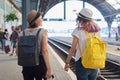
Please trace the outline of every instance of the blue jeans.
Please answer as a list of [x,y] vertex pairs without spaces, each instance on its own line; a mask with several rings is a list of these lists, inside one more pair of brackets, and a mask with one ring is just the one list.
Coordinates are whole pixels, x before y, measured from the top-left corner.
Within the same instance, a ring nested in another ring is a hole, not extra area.
[[5,47],[6,41],[6,39],[2,39],[2,50],[3,52]]
[[11,41],[11,46],[13,48],[11,49],[16,48],[16,42],[18,41]]
[[[77,80],[96,80],[98,71],[98,69],[87,69],[83,67],[81,63],[81,59],[79,59],[75,64],[76,72]],[[91,63],[91,65],[92,65],[92,64]]]

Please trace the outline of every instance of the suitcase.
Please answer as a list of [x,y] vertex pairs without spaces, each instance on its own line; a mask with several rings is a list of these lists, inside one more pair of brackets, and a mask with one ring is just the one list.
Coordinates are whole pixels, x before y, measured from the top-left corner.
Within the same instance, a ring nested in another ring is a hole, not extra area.
[[9,45],[6,45],[5,48],[5,53],[7,53],[11,50],[10,49]]

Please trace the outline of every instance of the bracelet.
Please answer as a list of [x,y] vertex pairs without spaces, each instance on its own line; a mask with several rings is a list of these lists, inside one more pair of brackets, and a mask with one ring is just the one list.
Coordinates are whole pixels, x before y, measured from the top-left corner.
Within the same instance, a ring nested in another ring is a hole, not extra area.
[[70,64],[67,62],[65,62],[65,64]]

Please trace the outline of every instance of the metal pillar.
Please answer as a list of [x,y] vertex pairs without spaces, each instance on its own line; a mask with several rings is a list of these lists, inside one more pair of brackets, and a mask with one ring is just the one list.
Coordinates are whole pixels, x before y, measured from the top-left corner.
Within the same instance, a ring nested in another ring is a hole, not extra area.
[[22,28],[25,29],[28,25],[27,20],[26,22],[26,17],[28,13],[29,12],[34,9],[35,10],[37,10],[37,5],[39,0],[22,0]]
[[[4,15],[6,15],[6,0],[4,0]],[[4,26],[2,26],[3,30],[6,26],[5,17],[4,18]]]
[[40,4],[40,1],[42,0],[38,0],[37,7],[37,11],[40,11],[40,6],[39,8]]
[[85,0],[83,0],[83,8],[85,8]]
[[66,20],[66,0],[64,0],[64,20]]

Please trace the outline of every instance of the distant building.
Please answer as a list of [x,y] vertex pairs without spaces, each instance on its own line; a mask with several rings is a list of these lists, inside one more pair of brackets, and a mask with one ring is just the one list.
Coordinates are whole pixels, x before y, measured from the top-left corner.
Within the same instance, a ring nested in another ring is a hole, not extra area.
[[[4,28],[2,29],[6,28],[10,28],[10,26],[13,26],[11,25],[16,26],[22,24],[22,15],[20,11],[13,6],[14,5],[10,3],[9,0],[0,0],[0,28]],[[10,13],[11,11],[15,11],[16,12],[16,16],[20,19],[18,21],[10,22],[6,23],[8,22],[5,22],[5,20],[4,16]]]
[[[22,24],[22,15],[20,11],[15,7],[14,6],[13,4],[8,1],[10,0],[0,0],[0,28],[4,29],[7,28],[9,33],[11,34],[12,30],[11,32],[11,26],[17,26],[21,24]],[[5,22],[5,20],[4,16],[5,16],[13,11],[15,11],[17,18],[18,16],[18,21],[14,20],[16,21],[10,22]]]

